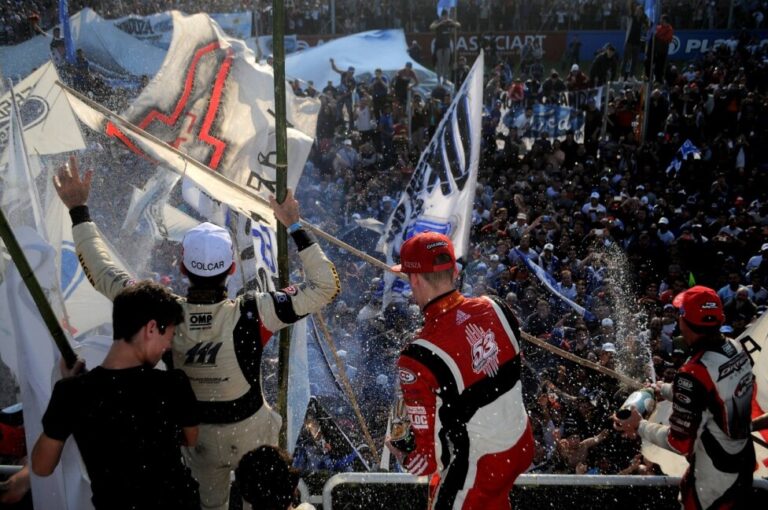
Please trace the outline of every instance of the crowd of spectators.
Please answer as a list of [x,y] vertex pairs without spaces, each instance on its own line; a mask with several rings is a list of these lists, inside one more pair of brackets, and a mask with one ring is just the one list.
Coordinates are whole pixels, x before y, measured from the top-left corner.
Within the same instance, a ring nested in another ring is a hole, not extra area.
[[[630,6],[623,0],[459,0],[455,15],[464,31],[477,32],[590,30],[624,30],[628,22],[628,10],[636,2],[629,0]],[[390,0],[286,0],[286,33],[305,35],[347,34],[381,28],[402,28],[409,32],[427,32],[436,15],[435,2],[409,2]],[[188,0],[137,0],[119,1],[101,0],[94,2],[74,0],[69,2],[70,14],[88,6],[109,19],[135,14],[148,15],[174,9],[189,13],[202,12],[216,13],[239,12],[253,12],[255,25],[259,34],[272,32],[272,3],[262,0],[206,0],[201,2]],[[764,0],[662,0],[662,9],[669,14],[671,24],[679,29],[765,28],[768,3]],[[58,23],[58,2],[51,0],[22,1],[8,0],[0,6],[0,44],[14,44],[26,40],[42,29],[48,30]]]
[[[540,137],[529,151],[522,142],[523,133],[513,127],[503,136],[496,131],[502,115],[494,111],[513,83],[530,82],[516,66],[505,80],[498,66],[487,71],[486,86],[495,80],[484,122],[483,149],[472,221],[471,254],[463,261],[462,290],[470,295],[495,294],[505,299],[520,318],[524,331],[603,366],[615,369],[638,380],[670,380],[687,355],[679,334],[672,297],[695,282],[719,290],[726,309],[725,335],[736,336],[767,306],[768,291],[768,196],[766,192],[768,94],[768,54],[745,38],[731,47],[723,46],[679,67],[669,64],[652,91],[645,140],[640,142],[641,95],[634,85],[611,90],[604,136],[600,136],[604,116],[591,104],[586,105],[585,141],[579,144],[570,132],[563,141]],[[376,124],[351,125],[345,109],[338,108],[337,84],[330,84],[319,94],[323,103],[316,143],[298,191],[308,219],[358,245],[365,245],[368,231],[356,227],[355,219],[375,218],[385,222],[410,177],[420,151],[450,100],[449,92],[439,87],[430,98],[414,98],[416,115],[408,131],[406,111],[390,85]],[[628,393],[616,380],[524,343],[526,396],[537,440],[536,472],[653,473],[659,469],[639,454],[639,444],[608,432],[608,418]],[[414,327],[414,311],[400,305],[381,310],[380,272],[339,251],[344,294],[335,308],[332,322],[345,350],[366,352],[368,356],[356,361],[363,402],[379,402],[376,392],[387,365]],[[542,266],[562,294],[590,312],[582,316],[551,293],[526,268],[523,257]],[[670,165],[687,139],[701,151],[701,159],[685,158],[678,169]],[[372,83],[356,84],[356,111],[370,108]],[[545,100],[542,84],[527,97],[531,104]],[[421,104],[435,105],[434,109],[419,110]]]

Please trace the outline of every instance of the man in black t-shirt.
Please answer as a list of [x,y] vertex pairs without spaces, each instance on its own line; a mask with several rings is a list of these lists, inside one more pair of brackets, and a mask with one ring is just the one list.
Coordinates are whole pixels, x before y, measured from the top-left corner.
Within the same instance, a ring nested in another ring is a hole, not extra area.
[[[183,309],[171,292],[158,284],[147,281],[126,288],[115,298],[113,313],[114,341],[103,363],[87,373],[63,379],[56,384],[43,420],[43,431],[33,448],[31,464],[33,472],[40,476],[49,476],[58,465],[67,437],[74,436],[91,480],[92,498],[95,509],[124,510],[148,510],[159,509],[196,510],[200,508],[198,485],[182,462],[180,445],[192,446],[196,443],[198,419],[196,399],[186,375],[179,370],[165,371],[153,369],[164,352],[170,349],[176,325],[183,321]],[[69,373],[74,373],[83,367],[79,362]]]

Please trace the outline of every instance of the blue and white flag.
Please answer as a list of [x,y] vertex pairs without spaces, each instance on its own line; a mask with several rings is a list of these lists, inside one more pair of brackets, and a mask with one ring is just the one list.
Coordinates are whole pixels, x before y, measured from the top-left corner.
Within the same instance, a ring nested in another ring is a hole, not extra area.
[[438,0],[437,5],[437,16],[440,17],[443,11],[443,10],[447,10],[450,14],[451,9],[455,9],[457,6],[457,0]]
[[657,8],[657,0],[644,0],[644,11],[649,20],[651,27],[655,27],[655,25],[659,22],[660,16],[660,9]]
[[561,300],[569,306],[587,321],[595,321],[596,317],[592,313],[576,303],[572,301],[559,292],[557,288],[557,283],[552,276],[547,273],[541,266],[533,262],[515,247],[515,252],[518,258],[524,262],[528,270],[533,273],[554,296]]
[[688,138],[681,146],[672,160],[666,170],[667,176],[673,173],[676,175],[681,169],[683,161],[686,161],[690,156],[695,160],[701,159],[701,152]]
[[504,116],[503,121],[506,128],[516,127],[527,150],[530,150],[534,142],[541,137],[542,133],[547,132],[550,142],[556,139],[563,140],[568,132],[573,131],[576,143],[584,143],[585,112],[570,107],[550,104],[534,104],[533,109],[533,116],[526,117],[524,108],[510,109]]
[[65,44],[65,56],[67,61],[71,64],[75,64],[75,49],[71,31],[68,7],[68,0],[59,0],[59,19]]
[[[386,224],[384,232],[377,245],[377,251],[384,253],[389,264],[394,264],[399,258],[400,247],[407,239],[420,232],[431,231],[444,234],[452,239],[457,259],[468,253],[471,218],[481,146],[483,56],[482,51],[445,114],[432,139],[422,154],[413,175]],[[385,279],[384,304],[388,304],[392,296],[393,284],[396,278],[392,272],[386,272]]]

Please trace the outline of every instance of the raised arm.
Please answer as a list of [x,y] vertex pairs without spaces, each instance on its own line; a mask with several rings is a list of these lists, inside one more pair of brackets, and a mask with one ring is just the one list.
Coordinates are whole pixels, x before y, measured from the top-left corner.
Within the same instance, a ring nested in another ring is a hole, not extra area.
[[54,186],[59,196],[69,211],[73,224],[73,234],[78,258],[89,281],[97,290],[111,300],[127,285],[133,282],[133,278],[124,269],[114,262],[107,246],[103,240],[95,224],[91,219],[87,205],[93,173],[89,169],[81,176],[76,158],[71,156],[67,165],[60,167],[54,175]]
[[293,195],[290,189],[283,203],[278,203],[274,197],[269,198],[277,219],[285,226],[296,244],[306,280],[275,292],[261,293],[257,294],[258,308],[264,327],[270,331],[275,331],[299,320],[304,316],[319,310],[332,301],[340,291],[340,283],[335,266],[326,256],[311,234],[305,231],[299,224],[299,205]]

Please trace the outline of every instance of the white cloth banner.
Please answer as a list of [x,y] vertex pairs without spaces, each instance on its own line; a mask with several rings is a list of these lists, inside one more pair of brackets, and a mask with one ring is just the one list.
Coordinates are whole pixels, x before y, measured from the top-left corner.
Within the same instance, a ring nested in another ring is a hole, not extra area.
[[[19,382],[24,410],[26,442],[30,450],[42,431],[42,417],[48,404],[58,369],[59,355],[51,336],[15,265],[7,267],[0,289],[0,300],[5,301],[0,319],[9,338],[0,338],[0,352],[6,365],[13,371]],[[0,202],[34,274],[59,319],[63,316],[63,299],[60,293],[56,260],[57,252],[45,239],[45,226],[39,198],[32,178],[22,140],[21,126],[16,117],[16,109],[12,108],[10,122],[9,165],[3,181]],[[92,508],[90,488],[82,474],[79,452],[69,443],[63,454],[60,464],[51,476],[42,478],[33,475],[31,479],[33,498],[37,508],[74,510]],[[14,344],[15,349],[11,349],[9,344]]]
[[[426,231],[438,232],[449,236],[453,241],[456,257],[467,255],[471,225],[471,213],[474,199],[480,154],[482,105],[483,54],[481,53],[449,108],[446,112],[432,139],[422,154],[412,177],[388,221],[376,249],[385,254],[388,264],[394,264],[399,258],[401,244],[414,235]],[[385,289],[385,303],[395,277],[388,271],[385,276],[388,283]]]
[[[138,39],[163,49],[168,49],[171,43],[173,34],[173,20],[170,11],[147,16],[131,15],[112,20],[115,27]],[[252,36],[252,13],[247,11],[230,13],[209,13],[210,17],[215,20],[228,35],[240,39],[246,39]]]
[[[123,115],[129,121],[239,184],[252,187],[265,198],[273,191],[275,179],[274,116],[274,81],[271,67],[254,63],[254,53],[241,41],[228,38],[211,18],[203,13],[188,17],[173,11],[173,41],[160,71]],[[309,98],[298,98],[287,88],[287,112],[289,145],[288,186],[295,188],[312,145],[320,101]]]
[[[737,339],[748,353],[753,364],[753,373],[755,377],[755,391],[752,408],[752,419],[768,412],[768,313],[764,313],[749,326]],[[754,477],[768,477],[768,449],[756,443],[755,447],[757,459],[757,469]],[[768,429],[752,433],[764,442],[768,442]]]
[[274,225],[274,215],[268,204],[258,196],[254,189],[238,185],[220,174],[212,171],[195,161],[183,157],[161,143],[156,142],[145,136],[132,131],[126,124],[113,114],[108,115],[100,112],[68,92],[67,97],[73,110],[80,120],[91,129],[98,132],[107,133],[119,138],[136,152],[184,176],[202,190],[208,200],[220,203],[225,203],[249,213],[253,217],[269,225]]
[[[85,146],[77,122],[62,92],[54,83],[59,79],[54,67],[49,61],[15,86],[14,90],[27,144],[27,151],[32,154],[41,155],[56,154],[64,152],[82,150]],[[11,96],[9,91],[0,98],[0,151],[4,150],[8,143],[11,106]]]
[[289,358],[290,358],[287,397],[288,404],[287,429],[287,449],[289,453],[293,454],[299,434],[303,426],[308,405],[310,400],[309,369],[307,346],[307,338],[308,332],[307,317],[293,324]]

